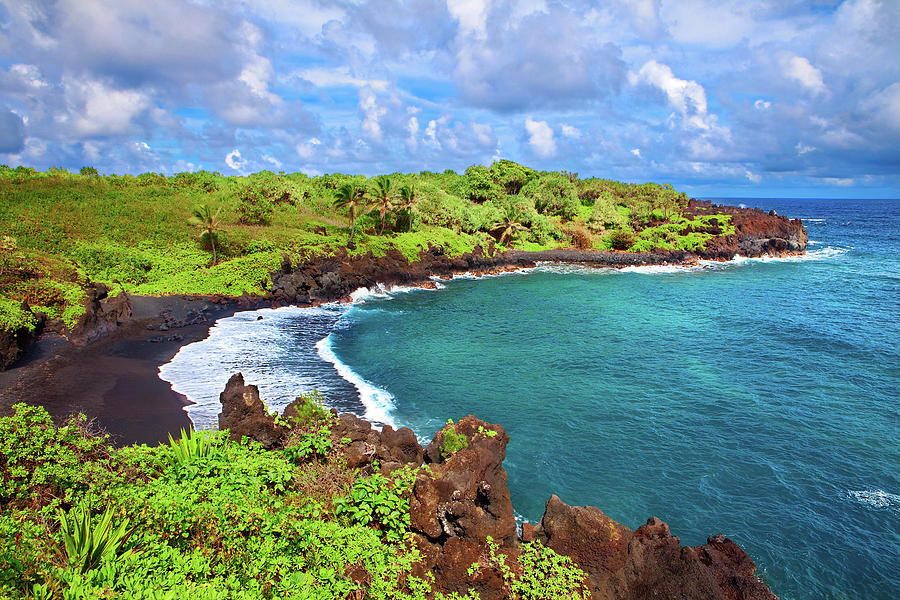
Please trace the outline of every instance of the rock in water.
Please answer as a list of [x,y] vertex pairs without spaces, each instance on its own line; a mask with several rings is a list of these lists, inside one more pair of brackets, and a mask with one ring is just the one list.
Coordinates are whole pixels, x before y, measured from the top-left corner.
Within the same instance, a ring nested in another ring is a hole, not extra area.
[[596,507],[570,507],[554,495],[547,503],[541,523],[528,534],[535,539],[543,542],[559,554],[569,556],[587,573],[594,600],[640,600],[652,598],[675,598],[697,600],[778,600],[755,576],[756,566],[744,551],[722,535],[709,538],[707,545],[695,547],[682,547],[678,538],[672,535],[667,524],[654,517],[634,532],[609,518]]
[[280,447],[286,438],[288,431],[284,427],[276,423],[275,416],[268,413],[265,406],[260,398],[258,387],[254,385],[245,385],[242,373],[237,373],[230,378],[224,390],[220,395],[222,410],[219,416],[219,426],[221,430],[228,429],[230,433],[230,439],[237,441],[246,436],[259,442],[267,449],[272,449]]

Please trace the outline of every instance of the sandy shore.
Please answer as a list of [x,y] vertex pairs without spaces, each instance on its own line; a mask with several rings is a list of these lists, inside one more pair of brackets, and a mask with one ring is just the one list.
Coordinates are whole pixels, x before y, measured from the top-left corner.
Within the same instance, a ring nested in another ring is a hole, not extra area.
[[[134,318],[108,336],[86,346],[76,346],[57,334],[44,334],[15,367],[0,373],[0,414],[10,414],[13,403],[22,402],[44,406],[55,419],[61,420],[73,413],[84,413],[111,434],[116,444],[144,443],[151,444],[167,441],[167,434],[191,426],[184,408],[189,402],[158,377],[158,367],[172,359],[181,346],[205,338],[216,320],[238,311],[237,303],[214,304],[202,299],[191,299],[175,296],[158,298],[133,297]],[[179,320],[192,312],[198,312],[204,307],[205,322],[160,331],[159,327],[169,318]]]

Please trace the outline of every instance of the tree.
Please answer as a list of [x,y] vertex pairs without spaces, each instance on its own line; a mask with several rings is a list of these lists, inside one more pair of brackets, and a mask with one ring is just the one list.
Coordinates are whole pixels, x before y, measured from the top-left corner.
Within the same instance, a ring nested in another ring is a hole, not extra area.
[[355,233],[355,222],[357,209],[366,207],[365,199],[366,189],[352,183],[345,183],[336,192],[335,206],[341,208],[347,207],[349,211],[349,220],[351,229],[350,236],[347,243],[351,243]]
[[392,190],[392,180],[387,175],[380,175],[374,179],[375,183],[375,192],[372,204],[379,210],[379,215],[381,223],[379,234],[382,235],[385,225],[386,212],[391,209],[397,196]]
[[512,206],[506,206],[504,217],[500,220],[492,224],[490,230],[493,233],[499,233],[498,243],[505,246],[505,241],[511,241],[512,237],[518,232],[527,231],[530,229],[521,223],[521,218],[517,211]]
[[413,214],[417,211],[416,204],[421,198],[413,186],[409,185],[404,185],[399,191],[397,199],[394,206],[405,214],[406,219],[407,231],[411,231],[413,223]]
[[190,222],[200,228],[200,237],[208,239],[213,253],[213,265],[217,264],[217,259],[215,245],[215,240],[220,229],[221,217],[220,219],[221,206],[214,213],[208,204],[203,204],[194,210],[193,215]]

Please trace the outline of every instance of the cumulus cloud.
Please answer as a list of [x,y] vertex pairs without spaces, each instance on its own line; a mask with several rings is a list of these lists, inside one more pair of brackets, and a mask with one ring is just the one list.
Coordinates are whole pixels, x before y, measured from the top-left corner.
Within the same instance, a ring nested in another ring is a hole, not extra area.
[[225,163],[232,169],[241,173],[247,164],[247,161],[241,157],[241,153],[238,149],[234,149],[225,156]]
[[69,107],[69,114],[59,116],[59,121],[71,123],[75,135],[91,137],[96,136],[122,135],[132,130],[133,119],[144,112],[151,105],[149,96],[143,91],[132,89],[117,89],[101,81],[67,78],[64,82],[66,100]]
[[575,139],[580,138],[582,134],[581,130],[573,126],[563,123],[561,126],[561,131],[562,135],[568,138]]
[[624,77],[625,66],[615,45],[598,39],[585,23],[581,12],[556,4],[544,11],[531,12],[517,20],[510,18],[509,6],[503,2],[489,5],[481,0],[461,0],[448,6],[459,21],[453,78],[463,100],[471,104],[504,112],[520,110],[535,106],[569,105],[600,99],[617,91]]
[[525,126],[528,136],[528,143],[536,154],[543,158],[547,158],[556,154],[557,148],[553,130],[546,121],[536,121],[528,117],[525,122]]
[[694,80],[685,80],[675,77],[670,67],[654,60],[646,62],[636,74],[629,74],[629,79],[632,84],[645,83],[660,89],[665,95],[670,105],[683,115],[694,114],[705,115],[707,111],[707,101],[704,88]]
[[782,60],[782,66],[786,77],[799,83],[816,96],[827,93],[827,89],[824,83],[821,71],[812,65],[807,58],[800,56],[792,55],[794,56],[785,56]]

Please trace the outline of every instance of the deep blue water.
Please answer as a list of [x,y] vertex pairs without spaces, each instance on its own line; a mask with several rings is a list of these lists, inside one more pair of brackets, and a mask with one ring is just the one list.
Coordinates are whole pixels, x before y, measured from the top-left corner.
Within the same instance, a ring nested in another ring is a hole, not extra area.
[[784,599],[900,598],[900,278],[900,201],[765,200],[753,204],[805,219],[812,259],[745,263],[677,273],[582,271],[552,268],[528,275],[452,281],[440,292],[412,292],[353,306],[330,341],[335,355],[359,375],[394,395],[392,419],[427,438],[448,419],[471,413],[504,426],[511,436],[506,463],[514,506],[523,518],[536,522],[552,492],[571,505],[597,505],[613,518],[635,529],[653,514],[667,521],[684,544],[697,544],[722,531],[749,551],[774,591]]
[[[812,243],[804,259],[735,262],[691,270],[643,269],[619,271],[546,266],[526,274],[449,281],[441,291],[418,290],[367,299],[348,308],[285,309],[238,314],[219,323],[209,340],[185,347],[162,374],[199,403],[190,414],[198,425],[214,423],[217,395],[230,373],[241,369],[249,382],[258,383],[270,407],[284,406],[300,389],[323,388],[334,404],[398,426],[409,425],[425,441],[449,419],[471,414],[503,425],[511,436],[506,462],[513,502],[519,517],[537,522],[551,493],[572,505],[597,505],[615,519],[635,529],[652,515],[664,519],[684,544],[697,544],[722,531],[749,552],[772,590],[784,600],[900,598],[900,318],[900,200],[789,200],[744,201],[804,220]],[[207,400],[186,389],[188,384],[215,391]],[[197,378],[200,366],[218,378],[212,385]],[[331,362],[338,366],[345,381],[336,377]]]

